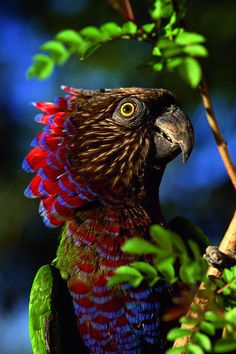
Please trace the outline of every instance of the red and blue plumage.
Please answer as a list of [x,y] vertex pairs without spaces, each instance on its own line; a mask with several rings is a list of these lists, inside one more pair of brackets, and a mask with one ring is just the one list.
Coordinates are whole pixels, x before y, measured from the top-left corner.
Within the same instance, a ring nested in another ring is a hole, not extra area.
[[[59,227],[64,225],[63,235],[59,246],[57,257],[54,263],[67,283],[73,301],[79,333],[91,353],[139,353],[145,344],[154,345],[161,350],[163,340],[160,330],[160,300],[168,290],[166,284],[157,284],[153,289],[143,283],[135,289],[126,283],[112,288],[107,286],[107,282],[117,267],[128,264],[137,258],[122,252],[121,247],[127,239],[137,236],[148,238],[148,227],[152,222],[164,223],[158,203],[158,188],[166,163],[173,158],[182,150],[184,157],[190,154],[193,142],[193,134],[191,124],[178,106],[175,96],[166,90],[132,88],[105,90],[81,90],[63,87],[67,94],[65,98],[57,98],[54,103],[36,102],[35,107],[43,112],[35,117],[35,121],[44,125],[43,131],[32,142],[32,149],[23,161],[23,169],[36,174],[25,191],[25,195],[30,198],[41,198],[39,211],[48,227]],[[131,115],[121,114],[121,108],[135,108]]]

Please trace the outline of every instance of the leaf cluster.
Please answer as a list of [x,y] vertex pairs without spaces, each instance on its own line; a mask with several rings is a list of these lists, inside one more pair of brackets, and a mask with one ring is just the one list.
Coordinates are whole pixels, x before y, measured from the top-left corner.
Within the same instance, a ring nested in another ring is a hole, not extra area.
[[206,271],[207,267],[207,263],[202,257],[200,249],[197,243],[191,239],[186,240],[186,244],[179,235],[171,231],[165,229],[159,225],[152,225],[150,229],[151,241],[136,237],[126,241],[122,248],[123,251],[139,256],[144,256],[151,255],[153,260],[152,264],[142,261],[137,261],[130,264],[117,268],[114,276],[109,281],[109,285],[114,285],[123,282],[128,282],[134,287],[139,286],[144,279],[151,286],[162,280],[166,281],[171,284],[175,283],[176,281],[180,280],[186,284],[193,284],[202,280],[202,276]]
[[91,26],[85,27],[79,31],[76,31],[72,29],[66,29],[59,32],[54,39],[44,43],[40,48],[42,51],[47,53],[40,53],[33,56],[33,63],[28,70],[27,74],[29,78],[35,77],[39,79],[44,79],[50,76],[54,69],[55,65],[63,65],[73,53],[79,55],[80,59],[83,60],[89,56],[103,44],[113,40],[122,39],[129,39],[134,37],[137,32],[137,25],[129,21],[123,24],[123,26],[120,26],[114,22],[108,22],[99,27]]
[[[206,281],[206,288],[203,290],[199,290],[198,297],[208,302],[207,303],[207,308],[203,310],[200,306],[196,304],[191,307],[191,316],[184,316],[180,319],[180,323],[185,325],[187,328],[174,328],[168,332],[167,339],[171,341],[187,336],[191,336],[191,342],[183,346],[172,348],[167,351],[167,354],[177,354],[183,352],[187,354],[198,353],[196,354],[211,353],[221,353],[236,352],[236,266],[234,266],[229,269],[224,270],[220,278],[208,277]],[[192,328],[188,329],[188,325],[194,325],[194,332]]]
[[43,44],[40,48],[42,52],[33,56],[33,63],[28,70],[27,74],[29,78],[46,79],[51,75],[56,65],[63,65],[74,54],[78,54],[81,60],[85,59],[103,45],[111,41],[118,40],[133,40],[149,42],[152,46],[152,50],[153,60],[148,64],[152,67],[154,71],[161,71],[165,69],[169,71],[175,71],[193,88],[197,87],[201,79],[202,73],[198,59],[207,56],[208,52],[204,45],[205,39],[202,35],[191,32],[187,32],[184,28],[183,21],[185,14],[185,1],[181,0],[175,1],[179,9],[175,9],[171,0],[155,0],[152,7],[149,12],[150,18],[150,22],[143,24],[137,24],[131,21],[126,22],[122,25],[112,22],[105,23],[99,27],[92,26],[88,26],[78,31],[71,29],[66,29],[59,32],[54,39]]

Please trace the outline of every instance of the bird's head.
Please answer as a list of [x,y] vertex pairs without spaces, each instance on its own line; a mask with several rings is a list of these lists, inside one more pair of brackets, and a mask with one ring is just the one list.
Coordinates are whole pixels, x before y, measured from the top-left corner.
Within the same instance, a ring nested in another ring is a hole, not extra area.
[[45,113],[36,116],[36,121],[46,125],[43,132],[33,142],[34,147],[25,159],[23,166],[28,172],[37,172],[25,193],[29,197],[42,197],[40,211],[43,215],[45,222],[52,226],[57,226],[61,224],[63,219],[82,206],[94,200],[117,202],[127,200],[145,192],[145,183],[148,190],[151,178],[158,186],[166,164],[182,152],[183,160],[187,160],[192,150],[194,138],[193,129],[189,120],[179,105],[174,94],[163,89],[127,88],[92,90],[82,90],[63,87],[70,94],[64,98],[59,98],[54,104],[41,102],[34,105]]
[[135,193],[135,188],[140,189],[142,182],[142,178],[152,167],[162,169],[170,161],[182,152],[184,162],[187,160],[192,150],[194,137],[192,125],[187,117],[177,102],[176,97],[169,91],[162,89],[128,88],[120,88],[118,89],[90,90],[81,90],[71,107],[73,114],[69,119],[69,142],[67,146],[67,154],[70,167],[76,174],[90,185],[98,194],[109,194],[117,197]]

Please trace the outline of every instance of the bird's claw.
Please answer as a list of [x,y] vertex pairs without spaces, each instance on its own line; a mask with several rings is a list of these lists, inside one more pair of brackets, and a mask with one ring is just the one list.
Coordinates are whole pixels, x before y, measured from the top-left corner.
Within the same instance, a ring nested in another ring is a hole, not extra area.
[[220,270],[231,267],[231,266],[236,265],[236,251],[234,250],[230,250],[230,254],[226,254],[222,252],[215,246],[208,246],[206,249],[205,253],[203,256],[203,258],[207,260],[209,264]]

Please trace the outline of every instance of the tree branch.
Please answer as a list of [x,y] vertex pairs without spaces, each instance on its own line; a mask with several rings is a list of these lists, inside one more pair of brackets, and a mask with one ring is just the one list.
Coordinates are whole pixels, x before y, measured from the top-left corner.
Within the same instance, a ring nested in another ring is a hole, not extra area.
[[205,79],[203,74],[203,76],[200,85],[200,92],[203,104],[205,108],[206,112],[207,119],[213,134],[220,154],[228,174],[235,189],[236,191],[236,170],[234,166],[233,162],[231,158],[227,147],[227,143],[224,140],[217,122],[213,107]]
[[[219,246],[219,250],[224,253],[230,255],[230,251],[236,249],[236,210],[228,228]],[[196,313],[191,310],[192,305],[196,305],[201,308],[201,310],[205,313],[208,302],[204,299],[200,297],[196,294],[190,307],[188,312],[187,312],[186,316],[190,318],[196,318]],[[172,347],[177,347],[186,346],[191,340],[192,335],[189,335],[184,337],[176,339]],[[207,275],[210,276],[218,277],[222,274],[219,270],[211,266],[208,268]],[[182,324],[180,328],[191,330],[193,334],[197,329],[197,325],[191,325]],[[201,290],[205,289],[205,284],[202,282],[199,288]]]

